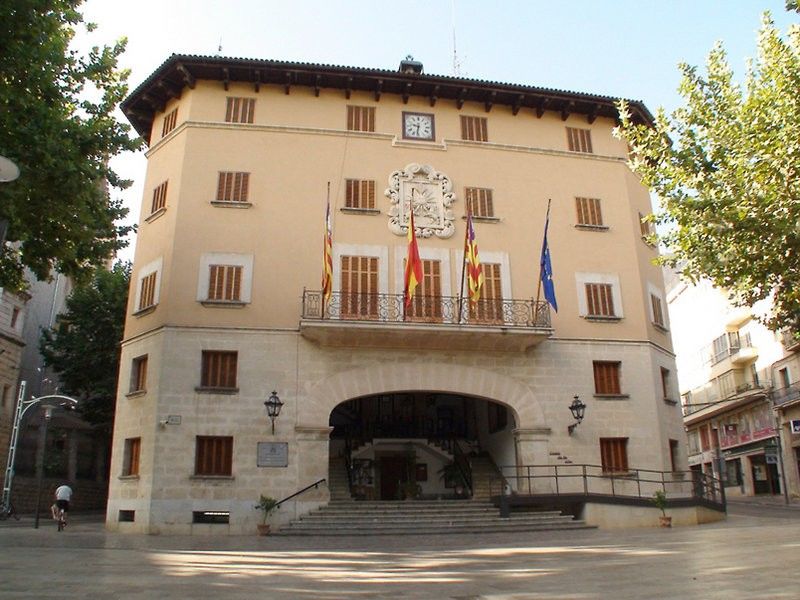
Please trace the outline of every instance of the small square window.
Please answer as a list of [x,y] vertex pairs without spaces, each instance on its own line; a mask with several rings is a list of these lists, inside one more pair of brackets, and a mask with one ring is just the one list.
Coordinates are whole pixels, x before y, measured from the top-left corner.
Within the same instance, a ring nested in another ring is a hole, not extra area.
[[601,459],[602,473],[624,473],[628,471],[628,461],[627,448],[628,438],[600,438]]
[[202,360],[201,388],[230,389],[236,389],[237,385],[237,371],[238,353],[234,351],[202,351]]
[[228,97],[226,104],[226,112],[225,121],[233,123],[253,123],[255,100],[254,98]]
[[591,138],[591,131],[587,129],[567,127],[566,129],[568,141],[568,149],[574,152],[593,153]]
[[169,133],[175,128],[177,121],[177,108],[165,115],[162,126],[162,137],[167,135]]
[[488,138],[487,119],[483,117],[463,116],[462,114],[461,119],[461,140],[487,142]]
[[375,132],[375,107],[369,107],[348,105],[347,108],[347,130],[352,131]]
[[168,182],[166,181],[157,186],[153,191],[153,195],[151,207],[151,214],[155,213],[160,210],[166,207],[166,200],[167,188]]
[[576,197],[577,224],[589,227],[604,227],[602,215],[600,199],[596,198]]
[[467,187],[465,190],[466,205],[473,217],[494,218],[493,195],[491,189],[472,187]]
[[345,207],[356,209],[375,209],[375,180],[365,180],[347,179],[346,184]]
[[196,445],[195,475],[202,476],[230,476],[232,473],[232,461],[233,437],[229,436],[196,436]]
[[621,367],[621,362],[601,361],[594,361],[593,366],[595,389],[595,393],[599,395],[621,395],[620,375]]
[[140,298],[138,310],[144,310],[155,305],[155,296],[157,277],[157,272],[152,272],[141,279],[140,286]]
[[138,392],[146,390],[148,355],[143,355],[133,359],[132,364],[130,386],[129,393]]
[[139,475],[140,456],[141,442],[141,438],[137,437],[138,438],[129,438],[125,440],[122,476],[135,476]]
[[219,172],[218,183],[216,198],[216,202],[230,202],[235,203],[248,201],[249,183],[249,172]]

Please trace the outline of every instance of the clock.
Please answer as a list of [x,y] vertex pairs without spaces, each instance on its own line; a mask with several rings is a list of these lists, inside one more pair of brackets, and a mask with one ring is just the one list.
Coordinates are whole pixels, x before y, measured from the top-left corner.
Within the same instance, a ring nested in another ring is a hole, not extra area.
[[433,114],[421,113],[403,112],[403,137],[407,139],[426,140],[431,141],[435,139],[434,118]]

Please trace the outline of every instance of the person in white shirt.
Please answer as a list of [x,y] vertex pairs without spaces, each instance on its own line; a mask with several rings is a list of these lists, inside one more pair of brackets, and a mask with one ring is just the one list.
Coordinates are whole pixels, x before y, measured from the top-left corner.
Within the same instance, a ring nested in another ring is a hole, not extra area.
[[56,505],[64,511],[64,520],[66,524],[66,517],[68,512],[73,491],[68,485],[65,484],[58,487],[55,492]]

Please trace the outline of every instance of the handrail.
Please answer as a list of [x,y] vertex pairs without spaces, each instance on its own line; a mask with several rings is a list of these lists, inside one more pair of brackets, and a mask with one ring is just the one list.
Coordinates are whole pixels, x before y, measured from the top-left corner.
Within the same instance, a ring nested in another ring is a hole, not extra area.
[[323,478],[311,484],[289,496],[283,499],[276,503],[275,508],[279,508],[283,503],[307,491],[312,488],[317,488],[321,483],[326,482],[326,478]]
[[694,498],[725,505],[724,490],[719,479],[705,473],[694,471],[662,471],[632,468],[623,473],[603,471],[602,465],[578,464],[561,464],[557,465],[524,465],[500,467],[500,476],[490,480],[490,495],[504,495],[504,483],[513,482],[512,493],[518,496],[576,496],[605,496],[650,499],[656,490],[667,491],[677,498]]
[[453,461],[461,474],[466,485],[468,496],[472,496],[473,490],[472,474],[469,462],[459,445],[457,439],[452,438],[452,447]]

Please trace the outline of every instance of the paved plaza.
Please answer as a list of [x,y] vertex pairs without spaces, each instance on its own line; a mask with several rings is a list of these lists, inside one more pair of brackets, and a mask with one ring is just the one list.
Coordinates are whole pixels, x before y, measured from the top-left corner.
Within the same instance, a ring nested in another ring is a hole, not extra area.
[[105,533],[98,517],[75,517],[66,532],[59,534],[51,520],[42,521],[40,530],[32,529],[32,520],[0,523],[0,599],[79,598],[143,599],[148,598],[282,599],[287,598],[343,599],[408,598],[472,600],[678,598],[683,599],[800,598],[796,571],[800,557],[800,509],[732,504],[728,522],[687,528],[610,531],[597,530],[500,535],[406,536],[368,538],[206,537],[123,535]]

